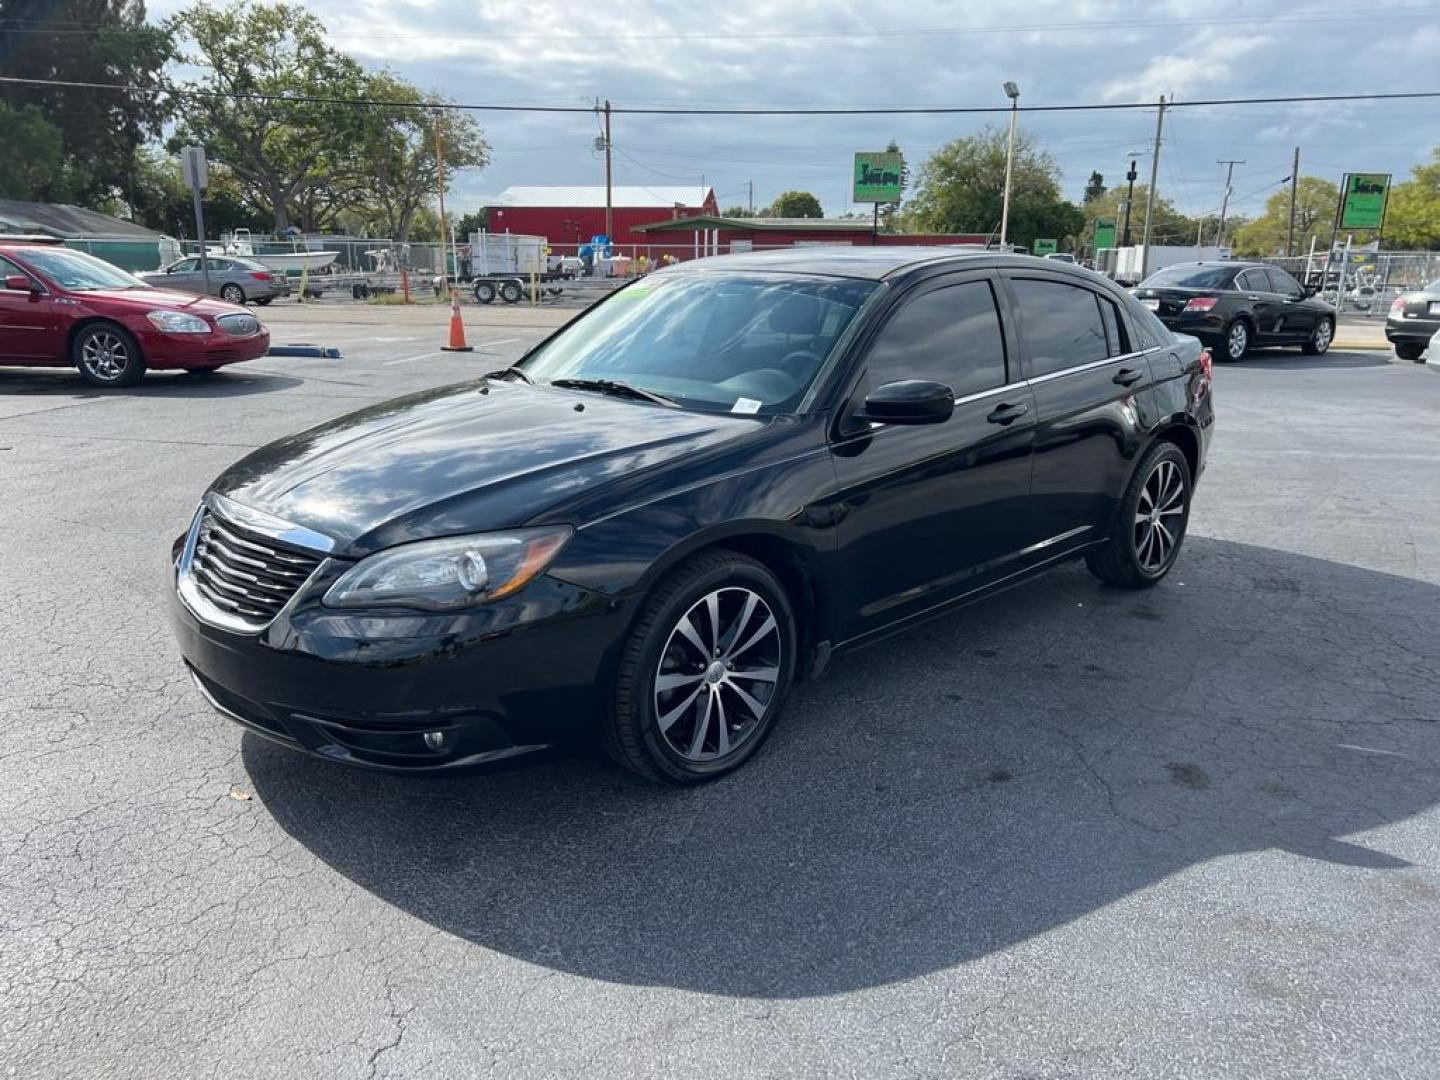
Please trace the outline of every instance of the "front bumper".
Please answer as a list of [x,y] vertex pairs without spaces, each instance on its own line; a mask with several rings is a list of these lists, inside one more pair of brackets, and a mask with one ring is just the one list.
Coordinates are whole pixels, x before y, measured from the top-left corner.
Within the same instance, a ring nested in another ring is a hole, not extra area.
[[[323,607],[319,599],[350,562],[327,558],[281,613],[260,633],[242,633],[212,625],[197,615],[177,593],[178,567],[171,568],[170,619],[186,666],[207,698],[222,714],[264,737],[326,759],[383,771],[435,773],[512,757],[593,734],[609,698],[608,672],[631,615],[628,605],[544,575],[513,597],[460,614],[342,612]],[[425,742],[426,733],[444,732],[439,748]]]
[[204,334],[169,334],[150,329],[142,329],[136,332],[149,369],[211,369],[264,356],[270,347],[270,332],[263,326],[256,333],[240,337],[217,331]]

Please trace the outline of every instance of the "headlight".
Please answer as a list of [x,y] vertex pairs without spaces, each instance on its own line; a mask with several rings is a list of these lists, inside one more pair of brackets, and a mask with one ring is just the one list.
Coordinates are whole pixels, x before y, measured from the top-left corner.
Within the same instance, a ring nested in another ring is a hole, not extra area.
[[407,544],[366,557],[340,577],[327,592],[323,601],[326,606],[342,608],[364,608],[386,606],[448,611],[496,600],[517,592],[549,565],[573,532],[567,526],[448,538]]
[[208,333],[212,328],[202,318],[182,312],[166,310],[158,310],[147,313],[147,320],[160,331],[168,333]]

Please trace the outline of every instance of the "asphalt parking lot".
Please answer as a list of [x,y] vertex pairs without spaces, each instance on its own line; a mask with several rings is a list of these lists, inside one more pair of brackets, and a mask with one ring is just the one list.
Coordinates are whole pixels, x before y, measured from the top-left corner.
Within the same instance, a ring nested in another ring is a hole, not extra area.
[[172,646],[161,603],[166,555],[209,479],[251,447],[355,407],[502,366],[571,311],[466,308],[472,354],[443,354],[444,310],[278,305],[263,313],[277,340],[339,345],[343,360],[267,358],[206,380],[165,374],[130,392],[91,392],[71,372],[0,371],[0,942],[0,1075],[35,1077],[775,1077],[1434,1077],[1440,1055],[1440,374],[1379,352],[1265,353],[1215,372],[1219,428],[1179,566],[1163,586],[1142,595],[1104,590],[1078,565],[853,656],[798,693],[766,750],[737,775],[694,791],[661,790],[585,757],[449,781],[375,777],[297,757],[219,720],[195,693]]

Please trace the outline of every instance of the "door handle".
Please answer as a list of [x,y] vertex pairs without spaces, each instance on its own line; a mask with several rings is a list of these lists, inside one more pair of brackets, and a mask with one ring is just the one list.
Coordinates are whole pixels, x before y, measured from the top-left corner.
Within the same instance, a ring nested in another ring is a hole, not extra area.
[[1007,425],[1028,411],[1028,405],[1021,403],[1002,403],[987,415],[987,421],[995,424]]
[[1249,295],[1245,298],[1249,301],[1258,301],[1262,298],[1256,295]]
[[1121,368],[1113,377],[1113,382],[1123,386],[1129,386],[1143,378],[1144,373],[1141,370],[1132,368]]

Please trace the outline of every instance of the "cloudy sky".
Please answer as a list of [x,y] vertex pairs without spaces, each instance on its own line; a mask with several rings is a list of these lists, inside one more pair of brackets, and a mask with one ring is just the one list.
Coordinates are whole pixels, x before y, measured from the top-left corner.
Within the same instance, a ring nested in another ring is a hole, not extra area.
[[[389,68],[460,103],[587,105],[606,96],[617,106],[1006,105],[1000,84],[1014,79],[1026,104],[1089,103],[1295,94],[1435,90],[1440,69],[1440,3],[1232,0],[1228,3],[945,0],[764,0],[731,0],[721,8],[669,0],[491,0],[483,5],[455,0],[307,0],[339,46],[372,66]],[[897,140],[915,165],[945,141],[1004,117],[950,116],[800,118],[617,116],[614,131],[617,184],[711,184],[723,206],[745,202],[750,181],[759,207],[787,188],[811,189],[831,215],[846,212],[851,153]],[[1440,99],[1421,102],[1186,108],[1167,114],[1159,189],[1187,213],[1218,209],[1224,174],[1216,159],[1236,158],[1234,209],[1254,213],[1289,172],[1293,147],[1301,146],[1302,171],[1337,179],[1344,170],[1406,173],[1440,142]],[[478,116],[495,151],[489,168],[457,178],[456,205],[467,211],[511,184],[603,184],[603,162],[592,148],[598,125],[593,115],[482,114]],[[1066,192],[1077,198],[1092,168],[1121,183],[1129,151],[1148,148],[1156,121],[1153,111],[1032,115],[1021,118],[1063,168]],[[174,11],[176,0],[151,0],[152,18]]]

